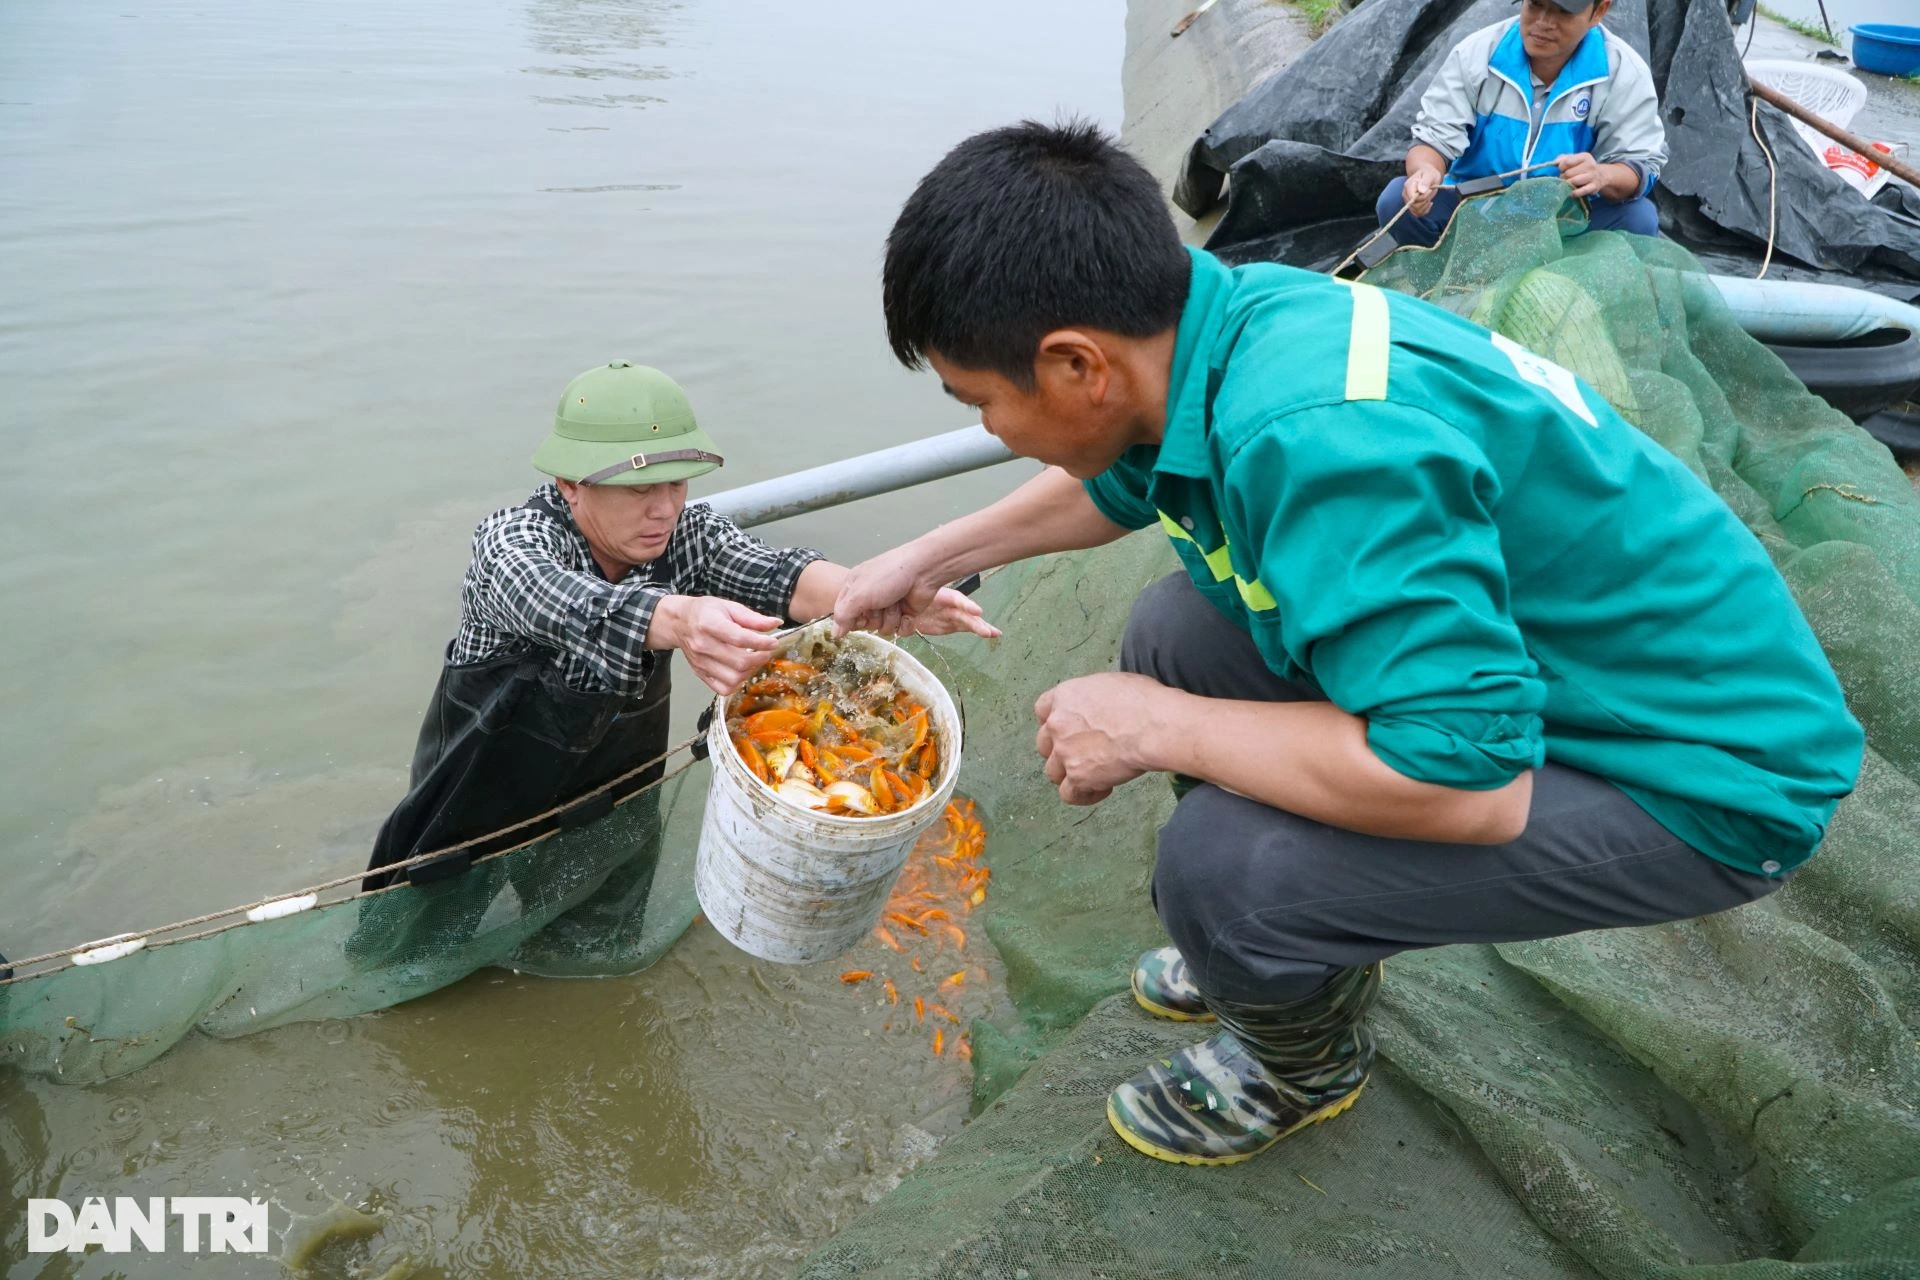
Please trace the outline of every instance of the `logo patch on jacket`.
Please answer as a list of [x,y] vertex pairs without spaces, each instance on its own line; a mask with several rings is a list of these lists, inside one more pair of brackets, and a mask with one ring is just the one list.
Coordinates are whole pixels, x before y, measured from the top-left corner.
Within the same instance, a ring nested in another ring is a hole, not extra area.
[[1575,117],[1582,120],[1587,118],[1591,109],[1591,95],[1583,94],[1574,102],[1572,110]]
[[1599,426],[1597,417],[1581,394],[1575,375],[1562,366],[1538,355],[1498,332],[1489,335],[1492,344],[1510,360],[1520,378],[1542,389],[1591,427]]

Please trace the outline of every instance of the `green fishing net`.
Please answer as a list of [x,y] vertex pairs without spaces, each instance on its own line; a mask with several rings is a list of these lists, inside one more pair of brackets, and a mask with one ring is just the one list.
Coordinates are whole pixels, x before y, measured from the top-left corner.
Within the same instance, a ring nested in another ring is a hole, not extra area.
[[[1156,831],[1172,805],[1164,782],[1142,779],[1091,810],[1063,807],[1031,758],[1031,702],[1058,679],[1111,666],[1133,595],[1176,563],[1163,537],[1144,533],[1097,551],[1022,564],[990,578],[981,597],[1008,637],[996,646],[939,641],[936,662],[970,711],[962,790],[982,804],[995,892],[977,919],[1003,959],[1017,1015],[973,1027],[977,1117],[936,1156],[814,1254],[806,1277],[1458,1277],[1583,1275],[1748,1280],[1920,1276],[1920,660],[1920,504],[1885,450],[1813,396],[1733,323],[1690,257],[1668,242],[1578,231],[1561,183],[1536,181],[1465,205],[1440,250],[1397,252],[1367,277],[1474,317],[1577,372],[1712,484],[1771,550],[1840,673],[1871,745],[1859,791],[1842,805],[1822,853],[1765,903],[1699,922],[1518,945],[1446,948],[1392,959],[1377,1023],[1384,1061],[1360,1106],[1244,1165],[1208,1171],[1161,1165],[1124,1148],[1103,1119],[1106,1090],[1196,1033],[1142,1015],[1124,994],[1133,956],[1164,939],[1147,901]],[[74,1084],[135,1071],[195,1029],[221,1037],[387,1007],[496,963],[544,974],[630,973],[657,958],[694,916],[691,869],[705,787],[698,769],[594,822],[483,863],[449,883],[338,899],[262,924],[203,921],[104,965],[28,969],[0,989],[0,1063]]]
[[984,808],[995,889],[985,928],[1004,958],[1018,1019],[974,1028],[977,1118],[918,1173],[811,1257],[805,1277],[1489,1277],[1881,1278],[1920,1275],[1920,662],[1920,503],[1885,449],[1809,392],[1733,322],[1691,256],[1667,241],[1592,233],[1558,181],[1536,181],[1465,205],[1440,249],[1397,251],[1366,278],[1467,314],[1576,372],[1713,486],[1769,548],[1838,669],[1871,744],[1859,791],[1842,805],[1822,852],[1782,891],[1758,905],[1698,921],[1516,945],[1448,948],[1391,959],[1377,1023],[1384,1062],[1361,1105],[1242,1166],[1198,1171],[1140,1158],[1110,1133],[1102,1110],[1107,1089],[1197,1033],[1146,1017],[1123,995],[1133,955],[1164,940],[1147,902],[1156,828],[1172,806],[1165,782],[1144,778],[1092,810],[1062,807],[1032,762],[1030,702],[1058,678],[1111,666],[1133,594],[1176,564],[1163,538],[1149,532],[1097,551],[1020,565],[989,580],[982,599],[1008,636],[996,649],[942,645],[973,715],[964,787]]
[[225,1039],[289,1023],[343,1017],[383,1008],[432,992],[491,964],[556,978],[624,974],[646,968],[678,938],[698,910],[692,891],[692,863],[705,791],[705,770],[678,773],[632,797],[592,824],[563,829],[523,848],[478,862],[458,877],[423,885],[405,884],[360,897],[352,884],[324,894],[312,909],[252,924],[230,916],[154,936],[141,951],[100,964],[28,969],[0,988],[0,1069],[10,1066],[73,1084],[96,1083],[144,1067],[193,1030]]

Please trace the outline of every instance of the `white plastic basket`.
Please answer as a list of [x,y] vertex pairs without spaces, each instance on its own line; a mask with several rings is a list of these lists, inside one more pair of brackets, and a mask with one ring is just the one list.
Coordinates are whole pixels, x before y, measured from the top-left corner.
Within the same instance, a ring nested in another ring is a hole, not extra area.
[[[1869,92],[1865,84],[1847,73],[1812,63],[1777,59],[1754,59],[1746,62],[1745,67],[1751,78],[1779,92],[1819,116],[1842,128],[1847,128],[1867,101]],[[1825,153],[1832,141],[1801,122],[1793,119],[1793,126],[1815,155],[1825,161]]]

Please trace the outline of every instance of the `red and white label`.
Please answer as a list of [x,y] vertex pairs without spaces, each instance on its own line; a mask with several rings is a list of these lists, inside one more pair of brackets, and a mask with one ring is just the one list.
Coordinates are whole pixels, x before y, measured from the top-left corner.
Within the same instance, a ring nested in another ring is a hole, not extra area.
[[[1829,145],[1824,154],[1824,160],[1828,167],[1835,170],[1851,170],[1864,179],[1872,179],[1880,170],[1880,165],[1866,156],[1837,144]],[[1892,154],[1891,145],[1875,141],[1872,148],[1883,154]]]

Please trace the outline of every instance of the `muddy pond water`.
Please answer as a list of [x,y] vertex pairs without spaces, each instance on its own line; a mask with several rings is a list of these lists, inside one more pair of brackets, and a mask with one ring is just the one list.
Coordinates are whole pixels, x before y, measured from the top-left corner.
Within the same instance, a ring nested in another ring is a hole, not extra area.
[[[300,7],[221,0],[72,0],[0,9],[0,497],[0,951],[17,956],[190,915],[355,869],[394,798],[452,621],[472,524],[534,487],[527,459],[568,376],[610,357],[653,362],[679,377],[730,461],[707,491],[967,424],[933,381],[894,366],[882,337],[877,278],[883,234],[912,183],[948,146],[979,127],[1071,111],[1119,126],[1121,1],[779,4],[766,0],[352,0]],[[630,980],[547,982],[493,970],[388,1012],[217,1042],[194,1036],[142,1073],[87,1089],[0,1074],[0,1256],[8,1276],[280,1275],[277,1259],[20,1256],[26,1196],[259,1194],[273,1200],[275,1245],[360,1205],[384,1225],[311,1261],[311,1276],[375,1275],[405,1257],[425,1276],[778,1276],[964,1121],[967,1066],[894,1029],[881,1001],[826,974],[758,966],[698,928],[656,967]],[[1025,473],[1011,467],[766,530],[852,561],[1005,490]],[[968,1015],[993,1006],[992,982],[977,982]]]

